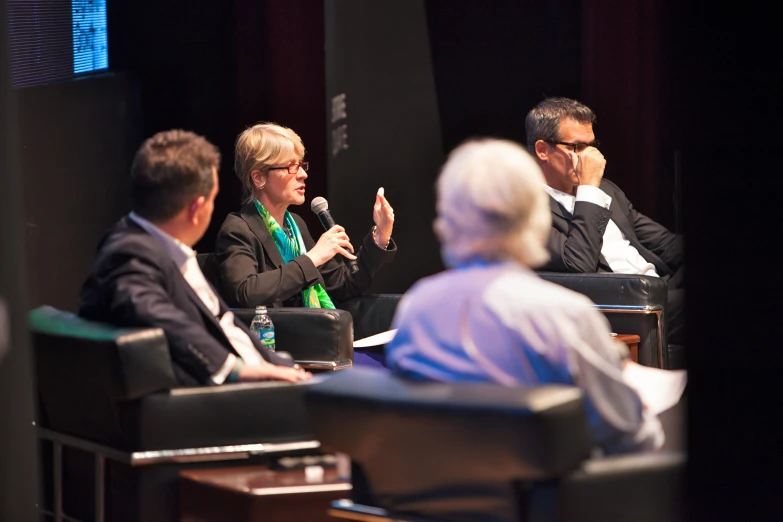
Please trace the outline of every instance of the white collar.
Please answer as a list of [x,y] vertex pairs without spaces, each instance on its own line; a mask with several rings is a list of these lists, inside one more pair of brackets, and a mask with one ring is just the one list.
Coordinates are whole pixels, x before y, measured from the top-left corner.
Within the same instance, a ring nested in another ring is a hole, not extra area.
[[129,218],[139,225],[143,229],[152,236],[159,240],[169,253],[170,256],[179,268],[190,259],[195,258],[196,252],[185,244],[165,232],[152,223],[131,211]]
[[544,184],[544,188],[548,193],[552,197],[566,209],[569,213],[573,214],[575,205],[576,198],[575,196],[558,190],[553,188],[548,185]]

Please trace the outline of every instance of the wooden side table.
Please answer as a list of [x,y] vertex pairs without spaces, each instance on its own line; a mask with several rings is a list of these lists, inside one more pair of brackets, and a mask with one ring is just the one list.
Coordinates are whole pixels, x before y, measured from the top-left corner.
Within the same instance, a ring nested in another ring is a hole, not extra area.
[[636,335],[624,334],[618,334],[612,338],[617,342],[621,342],[626,344],[629,348],[632,361],[638,363],[638,351],[640,340],[640,336]]
[[307,480],[304,470],[278,471],[258,466],[213,469],[188,470],[180,473],[180,522],[187,522],[331,522],[335,520],[327,515],[331,501],[350,497],[351,483],[339,478],[335,468],[325,468],[321,480]]

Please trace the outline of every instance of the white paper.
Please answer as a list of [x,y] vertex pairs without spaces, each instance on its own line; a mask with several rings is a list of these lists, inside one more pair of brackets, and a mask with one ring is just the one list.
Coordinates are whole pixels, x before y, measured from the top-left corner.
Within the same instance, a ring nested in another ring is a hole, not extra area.
[[353,343],[354,348],[359,348],[382,345],[386,344],[392,341],[396,333],[397,329],[393,329],[358,340]]
[[664,370],[640,365],[628,360],[623,369],[623,377],[627,384],[636,390],[642,401],[650,412],[656,415],[664,412],[678,403],[684,391],[687,380],[687,372],[683,370]]

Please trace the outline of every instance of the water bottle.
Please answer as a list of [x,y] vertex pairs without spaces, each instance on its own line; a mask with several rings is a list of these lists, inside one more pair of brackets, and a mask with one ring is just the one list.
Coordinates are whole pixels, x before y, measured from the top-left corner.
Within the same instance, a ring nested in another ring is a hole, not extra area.
[[275,336],[273,323],[267,312],[266,306],[257,306],[255,310],[255,315],[251,323],[250,328],[251,332],[257,336],[263,346],[270,351],[275,351]]

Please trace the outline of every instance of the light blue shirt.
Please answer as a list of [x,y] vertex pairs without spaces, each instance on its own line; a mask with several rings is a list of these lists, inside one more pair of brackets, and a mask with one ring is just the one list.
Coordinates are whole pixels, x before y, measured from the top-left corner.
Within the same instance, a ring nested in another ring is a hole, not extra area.
[[515,263],[478,263],[444,272],[420,281],[405,295],[398,308],[393,327],[398,331],[386,350],[387,365],[395,373],[440,381],[493,382],[509,385],[545,383],[575,385],[585,389],[589,423],[597,445],[610,453],[658,447],[664,442],[663,432],[657,417],[645,413],[639,395],[624,381],[621,369],[621,351],[611,337],[607,321],[585,296],[541,279],[532,271]]

